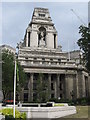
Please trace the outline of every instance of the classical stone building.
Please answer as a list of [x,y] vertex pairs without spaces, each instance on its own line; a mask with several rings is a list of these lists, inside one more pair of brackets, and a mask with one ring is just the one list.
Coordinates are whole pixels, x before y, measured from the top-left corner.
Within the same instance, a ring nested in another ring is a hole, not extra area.
[[48,9],[42,8],[35,8],[32,17],[32,19],[27,28],[26,31],[24,39],[24,42],[19,44],[18,47],[19,48],[18,55],[18,59],[23,67],[28,77],[27,81],[26,82],[25,88],[22,89],[21,93],[21,97],[22,101],[33,101],[35,98],[36,92],[36,88],[35,90],[36,83],[39,73],[43,73],[44,77],[43,80],[48,82],[48,88],[50,93],[49,98],[56,98],[71,99],[73,95],[74,99],[75,98],[87,97],[89,94],[89,84],[90,84],[89,80],[89,76],[87,71],[85,67],[81,64],[80,60],[81,56],[80,51],[74,51],[69,53],[69,55],[72,57],[68,58],[68,53],[66,52],[62,52],[61,48],[57,43],[57,32],[53,22],[50,16]]
[[1,44],[0,49],[3,53],[3,50],[7,50],[12,53],[15,54],[16,53],[16,49],[8,45],[2,45]]

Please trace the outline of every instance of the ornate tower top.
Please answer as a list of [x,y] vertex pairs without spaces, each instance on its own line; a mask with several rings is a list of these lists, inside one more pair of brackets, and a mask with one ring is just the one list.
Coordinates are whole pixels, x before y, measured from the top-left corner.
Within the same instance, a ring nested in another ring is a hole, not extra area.
[[55,28],[53,23],[52,22],[49,12],[49,10],[45,8],[35,8],[32,16],[32,19],[26,30],[25,36],[24,39],[24,47],[42,47],[40,48],[44,47],[42,48],[56,49],[57,47],[57,32]]
[[49,10],[45,8],[35,8],[33,13],[32,20],[31,22],[36,23],[41,23],[39,22],[44,23],[42,22],[49,24],[53,24],[49,13]]

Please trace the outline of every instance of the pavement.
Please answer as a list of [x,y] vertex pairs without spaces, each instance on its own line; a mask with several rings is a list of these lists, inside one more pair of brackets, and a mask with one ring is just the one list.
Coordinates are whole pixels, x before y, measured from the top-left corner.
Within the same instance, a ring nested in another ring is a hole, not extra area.
[[[0,116],[0,120],[5,120],[5,118],[1,113]],[[0,111],[2,108],[2,103],[0,103]]]
[[5,120],[5,117],[4,116],[0,114],[0,120]]

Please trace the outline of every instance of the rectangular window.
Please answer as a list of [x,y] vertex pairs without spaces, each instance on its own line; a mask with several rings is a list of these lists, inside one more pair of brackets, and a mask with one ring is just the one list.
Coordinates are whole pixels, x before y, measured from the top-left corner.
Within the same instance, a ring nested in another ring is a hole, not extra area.
[[24,90],[28,90],[28,81],[27,81],[24,86]]
[[88,97],[88,78],[89,77],[85,76],[85,87],[86,97]]
[[54,34],[54,47],[56,50],[56,34]]
[[53,61],[52,57],[50,60],[51,61]]
[[34,81],[35,79],[35,82],[38,78],[38,74],[36,73],[34,73],[33,78]]
[[62,98],[62,94],[60,94],[60,98]]
[[34,60],[35,63],[37,60],[37,58],[32,59]]
[[45,62],[45,58],[42,58],[42,64],[46,63]]
[[54,90],[54,85],[55,84],[51,83],[51,90]]
[[60,64],[61,63],[61,59],[58,59],[58,63]]
[[24,93],[24,102],[27,102],[28,100],[28,93]]
[[35,83],[33,83],[33,90],[37,90],[37,84]]
[[51,57],[50,62],[51,60],[51,65],[53,63],[53,59]]
[[54,94],[51,94],[51,98],[54,98]]
[[60,83],[60,90],[62,90],[62,83]]
[[40,17],[45,17],[45,14],[39,14]]
[[36,101],[37,97],[37,93],[33,93],[33,101],[37,102]]
[[28,47],[30,47],[30,32],[28,32]]
[[58,59],[59,62],[61,62],[61,59]]

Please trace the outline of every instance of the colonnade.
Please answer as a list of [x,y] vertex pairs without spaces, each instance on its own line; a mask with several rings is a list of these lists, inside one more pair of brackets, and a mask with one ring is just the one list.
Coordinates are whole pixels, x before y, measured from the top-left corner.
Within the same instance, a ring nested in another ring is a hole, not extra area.
[[[65,80],[64,75],[61,75],[62,76],[64,77],[60,77],[60,75],[61,74],[47,74],[47,78],[48,88],[49,94],[49,98],[55,98],[66,97],[64,95],[64,91],[65,87],[64,84]],[[28,101],[33,101],[34,97],[33,99],[34,95],[33,95],[35,92],[33,88],[35,82],[34,77],[35,74],[34,73],[30,73],[30,76],[28,82],[28,92],[27,90],[28,94]],[[23,100],[24,102],[24,97]]]
[[[48,84],[49,98],[55,98],[59,99],[61,98],[66,99],[70,99],[74,98],[75,99],[81,97],[85,97],[87,93],[85,93],[85,90],[87,91],[87,88],[85,89],[83,91],[82,87],[83,89],[83,85],[85,88],[85,84],[84,84],[85,82],[81,85],[80,82],[79,77],[78,79],[77,75],[73,74],[74,75],[70,74],[72,75],[68,74],[67,75],[65,74],[52,74],[51,74],[48,73],[43,75],[47,75],[46,79]],[[33,101],[34,97],[35,89],[34,91],[35,76],[33,75],[38,74],[39,76],[39,73],[28,73],[30,74],[28,82],[28,88],[27,92],[28,96],[27,101]],[[22,95],[22,101],[24,101],[24,90],[23,88]],[[84,81],[84,79],[82,80]]]

